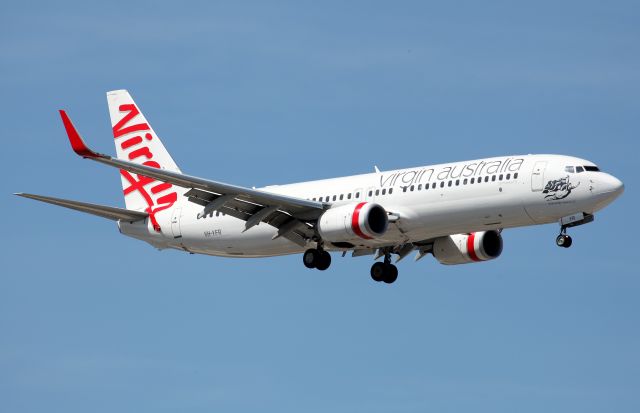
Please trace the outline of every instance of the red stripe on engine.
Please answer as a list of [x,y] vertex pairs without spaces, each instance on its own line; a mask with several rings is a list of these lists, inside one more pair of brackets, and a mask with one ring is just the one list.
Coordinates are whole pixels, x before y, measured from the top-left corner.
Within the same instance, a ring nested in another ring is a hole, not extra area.
[[364,239],[372,239],[372,237],[370,237],[363,233],[363,232],[360,227],[359,222],[359,218],[360,212],[362,208],[366,203],[367,202],[361,202],[356,206],[352,216],[352,229],[356,235]]
[[475,242],[475,233],[470,233],[467,240],[467,252],[471,260],[475,262],[481,261],[478,257],[476,253],[474,244]]

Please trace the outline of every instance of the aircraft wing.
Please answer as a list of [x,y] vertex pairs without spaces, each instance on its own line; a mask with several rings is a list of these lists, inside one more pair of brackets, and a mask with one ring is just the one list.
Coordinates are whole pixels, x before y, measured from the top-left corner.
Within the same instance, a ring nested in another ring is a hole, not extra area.
[[138,164],[95,152],[88,147],[65,112],[61,109],[60,114],[73,150],[80,156],[114,167],[157,180],[190,189],[185,195],[190,201],[203,206],[202,216],[219,211],[246,221],[246,230],[261,222],[265,222],[279,229],[275,237],[282,236],[300,245],[304,245],[306,241],[314,235],[314,230],[308,222],[316,220],[331,205],[323,203],[214,181]]

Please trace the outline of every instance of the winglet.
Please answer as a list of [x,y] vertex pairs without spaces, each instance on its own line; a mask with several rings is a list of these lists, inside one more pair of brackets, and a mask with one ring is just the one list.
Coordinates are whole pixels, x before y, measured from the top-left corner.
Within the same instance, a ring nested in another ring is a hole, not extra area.
[[86,144],[76,129],[69,117],[64,110],[59,110],[60,114],[67,134],[71,145],[75,153],[83,157],[87,158],[91,158],[104,157],[104,156],[91,150]]

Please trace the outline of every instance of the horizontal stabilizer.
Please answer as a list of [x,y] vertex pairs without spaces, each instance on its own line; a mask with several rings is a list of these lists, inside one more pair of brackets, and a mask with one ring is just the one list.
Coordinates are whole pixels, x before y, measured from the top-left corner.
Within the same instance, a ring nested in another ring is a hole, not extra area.
[[45,196],[25,193],[16,193],[15,195],[40,201],[91,214],[113,220],[135,221],[144,219],[148,217],[147,213],[129,210],[121,208],[100,205]]

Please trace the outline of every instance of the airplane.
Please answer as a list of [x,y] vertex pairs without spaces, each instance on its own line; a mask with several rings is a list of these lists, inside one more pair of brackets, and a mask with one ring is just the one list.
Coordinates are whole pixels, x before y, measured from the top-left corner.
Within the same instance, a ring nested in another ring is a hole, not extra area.
[[79,156],[120,169],[126,209],[26,193],[16,195],[80,211],[116,221],[121,234],[146,242],[158,249],[178,249],[189,253],[228,257],[266,257],[301,253],[303,264],[309,269],[326,270],[331,264],[331,252],[351,253],[353,257],[373,255],[375,261],[370,270],[372,280],[392,284],[399,275],[395,263],[416,251],[416,261],[431,253],[441,264],[452,265],[480,262],[499,258],[503,249],[502,230],[510,228],[559,222],[560,231],[555,244],[568,249],[573,243],[567,229],[594,221],[594,213],[607,206],[623,193],[624,185],[619,179],[602,171],[590,161],[570,156],[544,154],[505,156],[380,172],[376,166],[373,173],[259,188],[249,188],[183,174],[126,89],[107,92],[107,97],[117,157],[98,153],[89,148],[64,110],[59,111],[73,151]]

